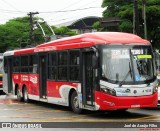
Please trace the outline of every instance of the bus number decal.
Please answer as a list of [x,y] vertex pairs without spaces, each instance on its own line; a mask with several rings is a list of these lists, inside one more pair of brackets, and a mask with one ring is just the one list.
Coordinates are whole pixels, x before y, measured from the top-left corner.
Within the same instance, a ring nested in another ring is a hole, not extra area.
[[18,75],[16,75],[15,74],[14,79],[18,79]]
[[21,76],[22,81],[28,81],[28,76],[24,75]]

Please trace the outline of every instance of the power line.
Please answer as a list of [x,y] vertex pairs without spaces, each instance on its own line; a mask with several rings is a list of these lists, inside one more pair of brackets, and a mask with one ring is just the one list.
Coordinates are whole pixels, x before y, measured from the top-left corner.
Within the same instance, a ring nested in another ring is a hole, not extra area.
[[11,4],[6,1],[7,0],[2,0],[3,2],[11,7],[16,10],[19,10]]
[[[63,18],[62,20],[62,16],[61,18],[60,16],[53,19],[46,20],[44,21],[51,22],[55,22],[67,20],[75,18],[73,19],[76,19],[77,15],[77,14],[75,15],[70,16],[72,17]],[[95,14],[98,12],[96,11],[91,11],[87,12],[88,15],[89,14],[88,16],[92,16],[91,15],[94,16],[95,16]],[[82,18],[83,16],[84,18],[84,16],[86,13],[81,13],[81,14],[77,16]],[[61,19],[58,19],[56,18],[60,18]],[[68,16],[67,14],[66,16]],[[93,14],[93,15],[92,15],[92,14]]]
[[69,7],[79,3],[79,2],[83,0],[78,0],[80,1],[76,1],[63,8],[60,10],[63,10]]
[[[58,10],[63,10],[72,6],[79,3],[80,2],[84,0],[78,0],[80,1],[76,1],[70,4],[63,8],[62,8]],[[50,16],[50,14],[46,16],[46,17]],[[58,12],[57,11],[57,13],[58,13]]]
[[87,3],[85,3],[85,5],[81,5],[81,6],[78,8],[83,7],[86,5],[91,5],[92,4],[98,0],[95,0]]
[[8,13],[12,14],[19,13],[28,13],[25,11],[18,11],[10,10],[0,9],[1,13]]
[[59,13],[63,12],[61,13],[66,12],[72,12],[82,10],[86,10],[94,8],[102,8],[100,7],[85,7],[87,8],[82,8],[69,10],[58,11],[54,11],[42,12],[39,13],[56,13],[58,12]]
[[[103,9],[99,6],[100,7],[85,7],[83,6],[85,8],[76,8],[77,9],[64,10],[64,9],[72,7],[74,8],[74,7],[78,7],[77,6],[72,6],[78,4],[79,4],[80,5],[80,6],[79,7],[81,7],[81,6],[79,3],[83,1],[84,0],[79,0],[76,2],[75,0],[74,2],[69,4],[69,5],[65,7],[60,10],[53,11],[39,12],[39,13],[43,15],[41,15],[42,19],[44,17],[45,19],[46,15],[44,14],[54,14],[55,17],[55,13],[57,15],[59,14],[59,16],[56,17],[56,19],[59,17],[63,18],[61,17],[64,16],[69,16],[67,15],[72,13],[70,12],[75,12],[92,9],[98,9],[96,8]],[[11,7],[17,10],[0,9],[0,12],[2,13],[11,14],[9,15],[16,14],[26,14],[29,12],[27,11],[21,11],[14,7]],[[97,0],[95,0],[93,1],[91,3],[91,1],[84,5],[93,5],[91,4]],[[60,14],[58,13],[64,13],[65,14]],[[87,14],[89,12],[88,10]],[[82,14],[81,12],[80,15]],[[50,21],[49,19],[48,21]]]
[[[78,2],[82,2],[84,0],[81,0],[79,1],[76,3],[75,1],[75,5],[76,4],[78,4],[82,6],[77,6],[80,7],[78,8],[83,7],[87,5],[88,6],[89,5],[91,5],[97,1],[98,0],[90,1],[84,5],[85,4],[82,5],[78,3]],[[55,17],[57,19],[58,18],[62,18],[63,16],[67,16],[72,13],[70,11],[67,15],[66,12],[63,12],[65,13]],[[72,4],[69,6],[74,6]],[[52,21],[53,17],[53,15],[51,19]],[[69,7],[68,5],[67,7]],[[101,8],[100,6],[99,8]],[[73,4],[74,4],[74,3],[73,2]],[[89,7],[87,7],[87,8],[88,8]],[[65,9],[65,8],[64,7],[64,9]],[[88,12],[87,11],[87,13],[88,13]],[[81,12],[81,14],[82,14],[82,13]],[[86,14],[86,13],[85,12],[85,14]],[[55,15],[55,14],[54,13],[54,15]]]
[[[61,10],[57,11],[53,11],[41,12],[38,13],[59,13],[63,12],[61,13],[66,12],[71,12],[83,10],[93,9],[98,8],[102,8],[100,7],[88,7],[86,8],[82,8],[70,10],[66,10],[60,11]],[[27,11],[20,11],[8,10],[0,9],[1,12],[8,13],[27,13]]]

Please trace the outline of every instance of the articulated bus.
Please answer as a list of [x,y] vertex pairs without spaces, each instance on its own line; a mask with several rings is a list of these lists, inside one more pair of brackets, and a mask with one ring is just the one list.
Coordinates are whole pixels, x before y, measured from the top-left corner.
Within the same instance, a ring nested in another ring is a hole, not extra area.
[[99,110],[126,110],[132,108],[138,108],[157,107],[158,95],[157,90],[158,86],[156,76],[155,60],[151,44],[147,41],[133,34],[116,32],[95,32],[93,33],[88,33],[56,40],[38,45],[35,47],[4,52],[4,62],[3,89],[6,94],[11,94],[16,95],[18,100],[26,102],[30,100],[34,100],[56,104],[66,106],[70,106],[75,113],[81,113],[82,110],[90,110],[94,111]]

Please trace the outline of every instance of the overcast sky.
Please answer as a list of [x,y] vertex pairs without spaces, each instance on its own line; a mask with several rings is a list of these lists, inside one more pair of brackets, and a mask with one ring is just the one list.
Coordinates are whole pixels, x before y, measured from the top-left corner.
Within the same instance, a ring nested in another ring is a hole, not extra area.
[[39,12],[39,14],[35,16],[38,16],[44,18],[45,21],[52,25],[60,24],[61,23],[76,19],[81,18],[88,16],[102,16],[102,11],[105,10],[101,8],[101,5],[103,0],[0,0],[0,24],[3,24],[10,19],[12,19],[18,17],[22,17],[27,15],[27,13],[32,12]]

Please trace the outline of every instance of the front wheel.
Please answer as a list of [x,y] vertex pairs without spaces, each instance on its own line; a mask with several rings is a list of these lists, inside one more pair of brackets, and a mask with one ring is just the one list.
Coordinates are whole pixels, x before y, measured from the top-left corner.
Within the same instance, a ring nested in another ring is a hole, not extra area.
[[26,86],[23,91],[23,94],[24,102],[28,103],[29,101],[28,92]]
[[71,96],[71,107],[73,111],[74,112],[79,114],[83,111],[81,110],[83,109],[79,108],[79,103],[78,96],[76,92],[77,91],[74,91]]

